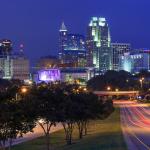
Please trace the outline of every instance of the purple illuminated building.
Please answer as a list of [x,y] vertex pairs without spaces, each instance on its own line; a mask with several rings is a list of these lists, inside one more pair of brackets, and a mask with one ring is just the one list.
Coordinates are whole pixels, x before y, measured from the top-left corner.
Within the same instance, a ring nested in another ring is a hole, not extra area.
[[60,70],[58,69],[49,69],[45,70],[42,70],[38,71],[38,81],[40,82],[44,81],[45,82],[51,82],[60,81],[61,79]]

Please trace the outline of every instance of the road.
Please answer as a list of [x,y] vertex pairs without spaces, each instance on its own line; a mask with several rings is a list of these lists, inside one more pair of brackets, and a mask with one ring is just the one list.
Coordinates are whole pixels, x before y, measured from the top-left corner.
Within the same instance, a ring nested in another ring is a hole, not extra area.
[[128,150],[150,150],[150,107],[149,107],[145,104],[140,104],[136,102],[130,101],[114,101],[115,104],[120,106],[121,110],[121,123],[124,136],[126,142],[128,147]]

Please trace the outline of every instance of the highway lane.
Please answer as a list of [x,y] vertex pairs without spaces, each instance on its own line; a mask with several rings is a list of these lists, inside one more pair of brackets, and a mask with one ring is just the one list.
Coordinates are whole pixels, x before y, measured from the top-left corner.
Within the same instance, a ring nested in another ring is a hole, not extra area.
[[138,104],[137,102],[129,101],[114,101],[115,104],[120,106],[121,110],[121,120],[122,128],[125,140],[127,144],[129,150],[150,150],[150,107],[149,107],[145,104]]

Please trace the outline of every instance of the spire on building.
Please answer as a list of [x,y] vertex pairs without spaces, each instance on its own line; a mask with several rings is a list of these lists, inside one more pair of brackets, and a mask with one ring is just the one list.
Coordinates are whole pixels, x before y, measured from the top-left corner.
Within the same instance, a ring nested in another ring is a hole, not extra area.
[[67,29],[63,21],[60,29],[60,31],[67,31]]
[[21,56],[24,55],[24,45],[22,44],[20,44],[19,56],[20,54]]

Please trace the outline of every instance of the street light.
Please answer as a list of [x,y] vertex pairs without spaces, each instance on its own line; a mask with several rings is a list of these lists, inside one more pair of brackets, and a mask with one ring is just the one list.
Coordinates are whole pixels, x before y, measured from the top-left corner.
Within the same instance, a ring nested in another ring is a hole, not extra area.
[[109,85],[107,88],[107,91],[110,91],[111,89],[111,87]]
[[117,92],[120,90],[118,89],[114,90]]
[[23,87],[22,89],[21,87],[21,93],[25,94],[27,92],[27,88]]
[[139,81],[140,81],[141,87],[142,90],[143,88],[143,81],[145,80],[143,76]]
[[87,90],[87,88],[85,88],[82,90],[86,92]]
[[27,92],[29,90],[25,87],[22,87],[20,90],[20,92],[17,92],[15,96],[15,98],[17,101],[21,98],[20,97],[22,93],[22,97],[23,95],[24,97]]

